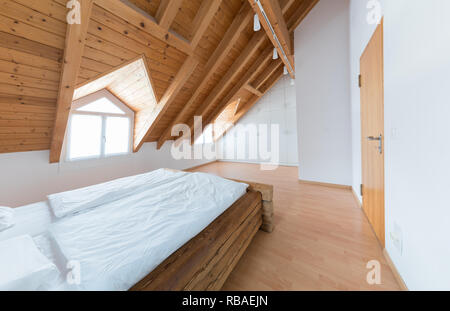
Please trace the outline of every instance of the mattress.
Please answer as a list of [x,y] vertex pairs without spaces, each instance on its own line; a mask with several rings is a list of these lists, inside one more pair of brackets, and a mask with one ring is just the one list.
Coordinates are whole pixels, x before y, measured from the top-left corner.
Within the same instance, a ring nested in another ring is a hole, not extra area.
[[[36,246],[60,269],[61,278],[55,285],[54,290],[112,290],[121,291],[129,289],[148,274],[179,248],[202,231],[235,202],[246,193],[248,185],[234,182],[203,173],[193,173],[173,172],[165,179],[139,187],[139,191],[132,190],[128,195],[122,195],[113,201],[107,200],[102,204],[71,216],[57,219],[52,215],[49,206],[45,203],[19,208],[18,211],[26,213],[36,213],[41,223],[31,226]],[[80,267],[80,283],[69,285],[65,279],[69,272],[67,263],[74,263]],[[31,233],[20,231],[26,228],[20,224],[15,233]]]

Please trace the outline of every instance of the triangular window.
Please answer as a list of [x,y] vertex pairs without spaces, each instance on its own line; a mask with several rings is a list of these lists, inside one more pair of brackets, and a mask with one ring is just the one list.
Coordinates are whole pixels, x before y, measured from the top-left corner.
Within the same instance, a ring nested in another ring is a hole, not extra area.
[[98,99],[77,109],[76,110],[76,111],[87,112],[108,113],[113,114],[118,114],[125,115],[126,113],[106,97],[102,97]]

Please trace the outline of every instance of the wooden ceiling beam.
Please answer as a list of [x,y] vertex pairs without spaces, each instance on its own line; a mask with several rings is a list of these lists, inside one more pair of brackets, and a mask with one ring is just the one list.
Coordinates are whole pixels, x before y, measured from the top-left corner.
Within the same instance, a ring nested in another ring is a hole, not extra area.
[[[257,74],[265,64],[265,63],[272,55],[272,47],[268,47],[263,51],[252,65],[246,72],[242,77],[219,103],[217,107],[209,114],[204,123],[204,127],[212,122],[219,116],[222,111],[235,97],[238,93],[242,91],[245,87]],[[206,110],[201,114],[203,117],[209,112]]]
[[282,13],[285,14],[288,10],[297,0],[280,0],[280,6],[282,9]]
[[158,141],[158,149],[161,148],[165,141],[171,137],[171,131],[174,125],[183,122],[192,106],[196,101],[203,90],[210,81],[211,78],[236,42],[241,34],[241,33],[249,23],[253,15],[250,7],[245,1],[239,12],[228,29],[225,35],[213,53],[205,67],[203,78],[197,85],[193,94],[189,100],[171,123],[166,129]]
[[[250,57],[257,49],[251,49],[255,47],[259,48],[260,44],[265,41],[265,36],[263,32],[256,32],[253,36],[239,57],[228,71],[227,73],[218,84],[217,88],[218,87],[223,86],[224,90],[234,78],[240,69],[241,70]],[[287,12],[295,2],[297,0],[281,0],[280,3],[283,15]],[[206,99],[203,107],[194,115],[203,115],[205,107],[207,107],[211,104]],[[245,83],[244,88],[249,85],[250,89],[248,90],[254,89],[249,83]],[[267,72],[261,74],[265,79],[268,77],[263,74],[268,74]],[[259,68],[263,68],[263,61]],[[259,92],[257,89],[254,91]],[[207,122],[206,125],[210,122]]]
[[[205,116],[208,112],[211,106],[228,87],[237,75],[243,68],[247,62],[252,56],[255,53],[250,53],[246,55],[242,52],[242,60],[240,56],[235,62],[227,73],[216,86],[213,90],[208,97],[196,111],[195,116]],[[271,58],[269,57],[270,51],[270,46],[264,50],[264,51],[247,71],[244,75],[236,85],[240,85],[239,89],[241,89],[253,79],[256,75],[259,69],[263,67],[267,62]],[[233,91],[236,87],[236,86],[227,94],[234,93],[238,93]],[[249,45],[253,44],[251,41]],[[242,83],[243,80],[246,83]],[[205,123],[206,125],[209,121]]]
[[247,84],[245,87],[246,90],[260,97],[263,95],[262,92],[261,92],[257,89],[252,86],[253,85]]
[[[254,95],[246,104],[239,108],[235,115],[234,114],[233,119],[226,123],[230,123],[234,125],[241,119],[243,115],[245,115],[255,103],[259,101],[260,97],[261,96],[255,95]],[[218,135],[214,135],[214,141],[218,141],[233,127],[229,127],[231,128],[225,129]]]
[[[266,36],[264,32],[255,32],[245,48],[226,73],[197,110],[195,115],[203,115],[203,113],[218,97],[229,85],[233,79],[237,76],[252,56],[261,46],[266,40]],[[187,105],[184,106],[182,110],[169,126],[166,129],[158,140],[158,149],[161,148],[164,143],[171,138],[171,130],[173,126],[184,121],[184,119],[189,110],[189,106],[193,104],[190,100]],[[291,0],[282,0],[281,5],[283,13],[287,13],[288,9],[296,2]],[[203,87],[200,85],[195,92],[200,93]],[[250,13],[253,17],[253,12]]]
[[181,7],[183,0],[161,0],[159,7],[156,14],[156,19],[161,27],[167,31],[169,29],[173,22],[178,12]]
[[192,24],[192,28],[190,36],[191,44],[192,49],[195,50],[203,36],[208,27],[211,23],[213,19],[221,4],[222,0],[209,0],[207,1],[203,1],[199,10]]
[[266,80],[282,63],[283,62],[279,59],[276,60],[271,62],[253,82],[249,83],[256,89],[259,89],[261,86]]
[[283,76],[283,67],[279,66],[277,69],[271,76],[267,77],[267,83],[268,81],[267,87],[264,92],[261,93],[262,95],[258,97],[255,101],[251,100],[244,105],[243,105],[241,109],[238,110],[233,121],[235,124],[244,115],[248,112],[259,99],[266,94],[268,90],[272,88]]
[[[253,96],[250,100],[237,110],[236,114],[234,116],[231,121],[233,125],[237,123],[255,104],[259,101],[261,97],[265,95],[270,88],[278,82],[283,75],[283,67],[280,65],[277,69],[271,76],[265,77],[268,83],[267,88],[264,92],[262,92],[258,95]],[[225,131],[215,138],[216,141],[220,139],[222,137],[226,135],[227,131]]]
[[193,50],[189,41],[173,31],[165,29],[159,25],[157,21],[150,15],[127,0],[95,0],[95,4],[98,5],[111,13],[123,19],[132,25],[155,37],[169,45],[188,55],[193,55]]
[[[265,30],[274,47],[277,49],[279,57],[280,57],[287,68],[292,78],[295,78],[295,63],[293,55],[293,47],[287,25],[283,15],[283,11],[279,4],[278,0],[248,0],[256,14],[258,14],[261,24]],[[259,1],[264,9],[265,12],[282,48],[281,49],[276,39],[275,39],[270,26],[266,21],[256,1]],[[282,54],[284,49],[286,57]]]
[[156,106],[149,111],[143,110],[137,114],[148,114],[148,116],[142,131],[141,133],[137,133],[137,138],[135,141],[134,152],[139,151],[142,146],[147,139],[147,138],[151,136],[157,124],[167,110],[172,104],[175,100],[177,96],[186,82],[190,77],[194,71],[198,64],[198,60],[196,60],[194,56],[190,56],[185,62],[177,74],[174,80],[166,91],[161,100]]
[[[260,92],[260,95],[253,91],[251,85],[245,85],[245,88],[256,95],[248,102],[238,110],[236,114],[233,118],[232,123],[235,124],[253,107],[260,98],[278,82],[283,75],[283,66],[279,65],[277,66],[274,71],[270,70],[265,70],[260,76],[262,83],[256,91]],[[305,0],[299,7],[293,15],[288,22],[289,32],[292,34],[298,26],[320,0]],[[283,9],[283,14],[286,13],[289,7],[293,2],[295,0],[282,0],[281,2]],[[226,131],[216,138],[216,140],[220,139],[224,135],[226,134]]]
[[[265,34],[261,33],[255,33],[243,51],[227,72],[218,83],[203,102],[194,115],[203,115],[198,113],[203,111],[216,100],[221,93],[226,88],[242,69],[255,52],[256,52],[265,40]],[[162,147],[165,142],[171,138],[171,130],[173,126],[185,120],[178,116],[172,123],[165,131],[158,141],[158,148]],[[182,112],[186,114],[188,109],[183,108]]]
[[91,13],[93,4],[93,0],[79,0],[80,4],[81,20],[81,24],[68,24],[66,34],[64,56],[58,95],[57,100],[57,109],[52,138],[50,152],[50,163],[56,163],[60,161],[61,153],[64,140],[73,98],[81,63]]
[[279,66],[265,82],[261,85],[260,90],[263,94],[270,90],[279,79],[282,75],[283,77],[283,67],[285,66]]

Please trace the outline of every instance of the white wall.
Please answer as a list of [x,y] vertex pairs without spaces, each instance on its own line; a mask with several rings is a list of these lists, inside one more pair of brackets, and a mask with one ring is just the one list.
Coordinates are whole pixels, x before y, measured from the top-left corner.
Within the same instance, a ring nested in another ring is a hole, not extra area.
[[[410,290],[450,290],[450,210],[447,196],[450,172],[450,138],[450,109],[448,90],[450,83],[450,41],[448,37],[450,30],[450,20],[447,15],[450,10],[450,0],[397,0],[382,2],[384,8],[385,52],[385,136],[386,224],[386,248]],[[359,69],[359,56],[369,40],[375,27],[364,22],[368,11],[365,7],[366,1],[351,0],[352,78],[354,82]],[[359,185],[361,178],[360,159],[359,90],[352,88],[354,178],[353,186]],[[402,237],[403,243],[401,250],[397,249],[390,237],[391,231]]]
[[401,226],[403,238],[403,255],[394,249],[392,241],[388,241],[387,248],[410,289],[415,290],[450,290],[450,204],[448,198],[448,193],[450,170],[450,104],[449,100],[450,72],[450,20],[447,15],[450,10],[450,0],[397,0],[387,1],[385,11],[385,102],[386,158],[386,206],[387,232],[394,230],[394,222]]
[[[291,85],[289,76],[284,76],[258,101],[238,123],[240,125],[256,124],[254,125],[265,124],[269,126],[273,124],[278,124],[280,132],[279,157],[280,165],[298,166],[297,131],[295,85]],[[248,151],[244,158],[239,158],[227,156],[228,151],[233,149],[237,151],[239,142],[237,134],[236,128],[232,128],[227,134],[219,143],[222,149],[220,160],[256,163],[269,162],[261,158],[258,152],[258,159],[250,159]]]
[[107,181],[118,178],[146,172],[163,167],[178,169],[184,169],[209,162],[196,160],[182,160],[178,161],[172,158],[170,151],[171,143],[166,143],[162,149],[158,151],[154,143],[146,143],[138,153],[125,156],[114,157],[98,160],[93,160],[74,162],[63,162],[59,164],[49,164],[49,151],[42,151],[4,154],[0,154],[0,205],[16,207],[45,200],[48,194],[74,189]]
[[299,161],[299,178],[303,180],[348,185],[352,184],[350,90],[349,81],[349,0],[321,0],[297,29],[295,35],[296,80],[297,98]]

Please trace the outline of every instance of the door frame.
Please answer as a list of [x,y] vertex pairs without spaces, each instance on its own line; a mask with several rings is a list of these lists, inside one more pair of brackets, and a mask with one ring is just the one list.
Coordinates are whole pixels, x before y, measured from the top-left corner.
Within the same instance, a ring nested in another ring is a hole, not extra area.
[[[367,219],[376,237],[384,250],[386,243],[386,215],[385,192],[386,188],[385,175],[385,136],[386,138],[384,111],[384,106],[385,102],[384,97],[384,19],[382,19],[380,23],[376,28],[360,57],[360,73],[363,58],[370,45],[374,39],[377,33],[381,28],[381,45],[382,55],[381,64],[380,64],[383,77],[381,91],[382,89],[382,118],[383,126],[382,124],[383,131],[381,144],[382,152],[382,159],[383,165],[382,169],[383,191],[382,210],[383,208],[383,229],[382,240],[377,234],[370,220],[370,216],[366,214],[365,205],[367,203],[365,197],[368,198],[363,194],[365,193],[364,176],[365,169],[364,168],[364,140],[366,140],[363,131],[364,129],[363,124],[364,120],[363,115],[363,102],[362,93],[360,93],[361,123],[361,128],[360,132],[361,136],[361,175],[362,187],[361,191],[362,199],[362,205],[361,205],[363,212]],[[362,86],[361,75],[360,74],[359,79],[360,89]]]

